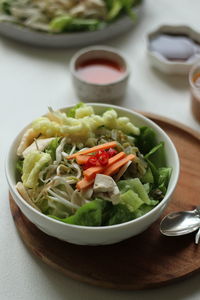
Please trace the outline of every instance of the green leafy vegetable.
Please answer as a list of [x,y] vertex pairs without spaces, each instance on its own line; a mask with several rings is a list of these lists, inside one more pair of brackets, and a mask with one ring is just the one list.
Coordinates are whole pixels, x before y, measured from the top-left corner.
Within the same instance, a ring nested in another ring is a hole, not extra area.
[[3,12],[8,15],[12,14],[11,13],[11,9],[10,11],[11,8],[11,5],[13,0],[4,0],[0,2],[0,7]]
[[150,169],[152,173],[154,181],[154,185],[157,185],[159,177],[158,167],[157,169],[156,167],[150,160],[146,159],[148,163]]
[[47,196],[45,197],[43,197],[38,204],[38,206],[40,209],[44,214],[53,216],[59,218],[65,218],[72,214],[72,210],[68,207],[59,202],[52,199],[51,197]]
[[120,195],[120,203],[124,204],[128,207],[131,212],[133,212],[135,211],[144,203],[138,195],[138,194],[133,191],[134,190],[131,190],[131,189],[126,192]]
[[129,191],[127,190],[131,190],[136,193],[137,193],[140,199],[145,203],[149,204],[151,202],[149,202],[150,200],[146,191],[140,180],[137,178],[133,178],[135,179],[121,180],[119,181],[117,185],[122,193]]
[[[150,192],[151,196],[156,199],[162,199],[166,192],[168,184],[167,178],[171,176],[166,172],[162,172],[162,176],[161,173],[160,168],[165,168],[166,164],[164,148],[164,142],[157,143],[155,133],[153,129],[146,127],[141,127],[140,130],[140,134],[137,138],[137,145],[142,153],[149,166],[145,174],[142,176],[141,181],[144,183],[148,183],[152,184],[152,188]],[[154,192],[156,188],[156,193]],[[162,179],[164,175],[164,179]]]
[[144,155],[145,155],[151,151],[157,144],[156,137],[154,130],[148,127],[143,126],[143,127],[140,128],[140,134],[137,138],[136,141],[136,145],[140,150],[140,152]]
[[134,22],[136,19],[136,15],[134,11],[133,12],[133,7],[136,6],[142,2],[142,0],[105,0],[108,9],[107,20],[110,21],[114,20],[115,19],[120,15],[123,13],[127,13],[131,18]]
[[154,208],[156,204],[158,204],[159,201],[155,201],[151,204],[153,205],[149,205],[145,204],[141,205],[139,209],[134,212],[134,217],[137,218],[142,216],[150,211]]
[[158,168],[166,165],[164,149],[164,142],[161,142],[155,146],[145,155],[145,159],[149,159],[155,166],[156,167]]
[[134,212],[135,216],[138,215],[142,215],[144,210],[152,209],[158,202],[159,201],[152,200],[150,199],[148,194],[149,190],[149,185],[148,188],[144,186],[138,178],[133,178],[135,179],[123,180],[119,181],[118,184],[121,193],[120,198],[120,203],[122,203],[126,205],[131,212]]
[[46,153],[50,154],[52,160],[54,161],[56,158],[56,150],[60,143],[60,138],[55,138],[55,140],[54,138],[45,150]]
[[107,16],[107,20],[111,21],[112,20],[116,18],[119,14],[123,7],[122,1],[118,0],[113,0],[115,1],[110,1],[110,9]]
[[65,31],[72,22],[72,18],[73,19],[70,15],[61,15],[63,16],[59,16],[53,19],[52,20],[49,25],[51,30],[55,32],[60,32]]
[[55,32],[78,31],[86,31],[84,30],[92,31],[97,30],[100,24],[100,21],[96,19],[91,19],[75,18],[67,14],[56,17],[52,20],[50,24],[50,29]]
[[151,156],[161,148],[164,146],[164,143],[162,142],[152,148],[152,149],[143,157],[148,158]]
[[148,204],[151,202],[149,202],[150,200],[146,191],[144,187],[139,179],[140,178],[129,179],[130,188],[137,193],[140,198],[141,198],[143,202]]
[[73,18],[71,23],[69,24],[68,28],[64,28],[69,30],[66,31],[94,31],[98,29],[101,23],[98,19],[89,19],[77,18]]
[[137,17],[136,13],[134,12],[132,8],[140,2],[142,1],[128,0],[122,0],[122,1],[124,5],[125,10],[129,16],[133,21],[136,21]]
[[19,159],[18,159],[16,163],[16,169],[20,176],[22,175],[23,171],[23,160]]
[[156,168],[156,167],[152,162],[148,160],[148,163],[151,169],[154,179],[154,183],[152,191],[150,192],[152,197],[155,199],[163,200],[164,196],[166,193],[170,177],[172,172],[172,168],[166,167]]
[[148,167],[146,173],[143,175],[141,179],[142,183],[154,183],[154,178],[150,167]]
[[158,187],[162,192],[164,194],[166,193],[167,187],[171,176],[172,170],[172,168],[167,167],[163,167],[158,169],[159,176],[158,183]]
[[122,223],[127,222],[133,219],[133,213],[129,210],[127,206],[123,204],[113,205],[111,212],[110,210],[110,215],[108,220],[107,221],[105,225],[113,225]]
[[50,215],[49,216],[56,219],[69,224],[79,225],[86,226],[105,226],[117,224],[129,221],[133,219],[133,213],[129,210],[127,206],[123,204],[113,205],[101,199],[96,199],[79,208],[75,214],[69,217],[65,218],[61,218]]
[[16,166],[16,174],[17,180],[21,181],[21,177],[23,173],[23,159],[22,161],[19,157],[19,159],[17,159]]
[[58,217],[50,216],[52,217],[66,223],[71,224],[86,226],[101,226],[102,220],[102,214],[104,203],[104,201],[100,199],[97,199],[85,204],[77,210],[75,214],[71,216],[64,219],[56,218]]

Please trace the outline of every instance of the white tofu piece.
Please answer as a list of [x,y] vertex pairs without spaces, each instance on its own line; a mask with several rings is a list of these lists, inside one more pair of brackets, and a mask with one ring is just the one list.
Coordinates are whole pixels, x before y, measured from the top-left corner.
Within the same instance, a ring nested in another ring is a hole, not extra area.
[[101,174],[97,174],[95,180],[94,184],[93,189],[97,196],[101,197],[101,198],[111,202],[114,204],[118,204],[120,200],[120,193],[117,185],[116,184],[116,183],[111,176],[109,176]]
[[50,143],[53,139],[55,139],[53,136],[52,138],[38,139],[35,141],[24,150],[22,154],[24,158],[31,152],[36,150],[43,151]]
[[112,178],[112,177],[105,175],[101,174],[97,174],[95,179],[93,188],[95,192],[112,192],[114,188],[115,183],[113,179]]

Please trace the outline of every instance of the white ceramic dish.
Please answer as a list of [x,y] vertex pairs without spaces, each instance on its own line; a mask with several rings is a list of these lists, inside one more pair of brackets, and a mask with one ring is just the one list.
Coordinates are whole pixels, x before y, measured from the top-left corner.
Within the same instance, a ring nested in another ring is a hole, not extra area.
[[128,109],[122,108],[115,106],[103,104],[91,104],[94,108],[96,113],[100,114],[110,107],[112,107],[118,112],[119,116],[127,116],[135,125],[140,126],[145,125],[154,129],[157,135],[158,141],[164,141],[166,154],[167,165],[172,166],[173,170],[166,195],[162,201],[153,209],[142,217],[128,222],[112,226],[96,227],[89,227],[66,224],[48,217],[31,207],[19,194],[15,187],[16,183],[15,172],[16,150],[23,132],[24,130],[20,133],[12,143],[6,160],[6,175],[10,191],[13,198],[25,216],[40,229],[47,234],[56,238],[76,244],[87,245],[103,245],[116,243],[128,238],[136,235],[142,232],[146,229],[156,220],[157,220],[170,201],[171,196],[176,186],[179,174],[179,158],[175,147],[170,139],[160,127],[150,120],[140,114]]
[[[70,65],[70,70],[72,77],[73,84],[77,95],[81,100],[88,101],[91,99],[96,102],[104,102],[106,98],[108,103],[124,96],[126,89],[130,72],[128,65],[125,58],[121,52],[111,47],[105,46],[92,46],[83,49],[79,51],[72,57]],[[91,59],[106,59],[115,62],[124,69],[122,75],[118,80],[108,83],[102,84],[92,83],[85,80],[79,77],[77,70],[77,66],[81,63]]]
[[[0,24],[0,34],[14,40],[34,46],[37,46],[47,48],[68,48],[85,46],[90,45],[101,42],[108,39],[115,37],[127,31],[132,28],[136,24],[127,16],[123,16],[105,28],[104,29],[92,32],[63,33],[61,34],[50,34],[32,30],[28,28],[23,27],[19,25],[10,23],[2,22]],[[135,6],[134,10],[139,19],[141,13],[141,9],[142,5],[140,5],[136,7]]]
[[154,30],[148,34],[147,39],[147,53],[150,64],[164,73],[171,74],[180,74],[184,75],[188,73],[191,68],[191,66],[195,63],[200,60],[200,54],[196,55],[190,59],[186,61],[171,61],[167,59],[163,56],[157,52],[153,51],[151,51],[149,46],[150,44],[150,40],[156,36],[162,33],[175,34],[185,35],[189,37],[193,40],[200,44],[200,32],[195,31],[195,30],[188,26],[182,25],[162,25]]

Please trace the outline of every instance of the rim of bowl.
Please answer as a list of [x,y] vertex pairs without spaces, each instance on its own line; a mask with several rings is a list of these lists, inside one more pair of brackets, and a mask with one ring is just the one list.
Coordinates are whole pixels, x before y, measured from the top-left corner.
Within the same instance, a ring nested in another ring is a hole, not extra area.
[[[144,219],[148,216],[152,214],[160,208],[163,204],[165,202],[170,198],[177,184],[180,172],[180,162],[178,154],[176,149],[174,145],[169,136],[165,133],[163,129],[154,122],[148,118],[139,113],[127,108],[123,108],[119,107],[119,106],[101,103],[88,103],[86,104],[95,107],[110,108],[116,109],[130,113],[138,117],[151,125],[164,135],[172,149],[176,162],[176,167],[174,176],[174,180],[171,187],[167,191],[164,198],[160,202],[160,203],[151,210],[142,216],[132,220],[122,223],[113,225],[101,226],[87,226],[77,225],[65,223],[55,219],[49,217],[42,213],[43,212],[38,211],[26,202],[13,185],[10,175],[9,170],[9,161],[10,155],[13,145],[22,133],[31,123],[30,123],[25,127],[19,133],[12,142],[8,151],[5,163],[5,172],[9,187],[12,191],[28,209],[33,210],[31,211],[41,217],[45,218],[48,221],[59,224],[61,226],[65,227],[69,227],[83,230],[84,229],[91,231],[96,230],[107,230],[116,229],[120,227],[124,227],[132,223],[136,223],[140,220]],[[73,107],[75,105],[71,105],[64,107],[58,110],[64,111]]]
[[[110,86],[114,85],[121,82],[130,76],[130,69],[127,62],[128,60],[123,53],[119,50],[109,46],[99,45],[94,46],[86,47],[76,52],[72,57],[70,61],[70,71],[73,76],[83,83],[93,86],[103,87]],[[90,52],[97,51],[99,51],[98,50],[116,54],[117,55],[121,58],[123,62],[125,67],[125,71],[123,72],[121,77],[118,79],[109,83],[93,83],[89,81],[85,80],[79,76],[77,71],[76,70],[75,65],[77,60],[83,55]]]

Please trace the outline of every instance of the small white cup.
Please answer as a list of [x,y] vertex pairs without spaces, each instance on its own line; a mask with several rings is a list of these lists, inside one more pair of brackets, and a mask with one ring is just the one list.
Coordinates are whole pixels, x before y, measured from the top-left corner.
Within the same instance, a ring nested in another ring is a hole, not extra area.
[[[125,93],[130,72],[125,58],[119,51],[113,48],[105,46],[94,46],[88,47],[83,49],[79,51],[72,57],[70,65],[70,71],[72,75],[72,79],[75,90],[77,95],[82,101],[91,102],[91,101],[96,102],[111,102],[116,99],[123,97]],[[85,80],[80,77],[77,71],[77,66],[82,63],[93,59],[104,59],[112,61],[116,63],[122,67],[124,71],[123,72],[119,79],[110,83],[104,83],[106,84],[98,83],[93,83]]]

